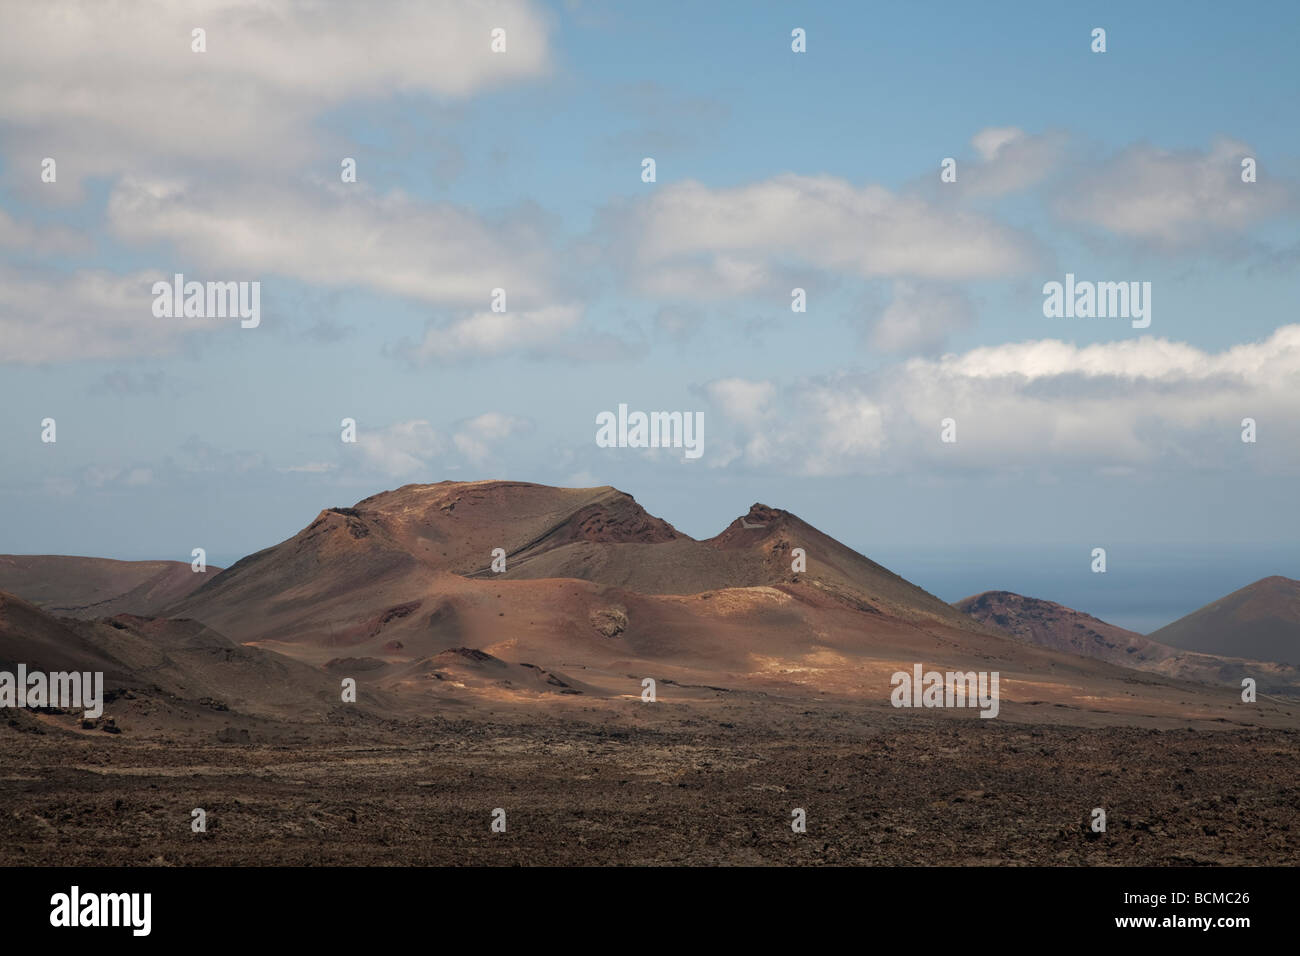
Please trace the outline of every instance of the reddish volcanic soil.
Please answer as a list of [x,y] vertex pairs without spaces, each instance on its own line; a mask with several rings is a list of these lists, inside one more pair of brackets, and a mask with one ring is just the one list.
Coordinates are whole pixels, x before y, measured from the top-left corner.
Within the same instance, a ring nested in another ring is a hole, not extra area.
[[1274,575],[1242,588],[1153,633],[1152,638],[1185,650],[1283,662],[1300,666],[1300,581]]
[[[1293,862],[1300,847],[1300,700],[1289,694],[1287,668],[1176,651],[1060,606],[1004,593],[979,596],[965,614],[782,510],[756,504],[711,539],[693,540],[613,488],[559,489],[513,481],[408,486],[322,513],[299,534],[208,576],[196,591],[177,586],[164,609],[155,606],[175,575],[76,578],[83,559],[42,559],[49,580],[10,569],[23,597],[0,593],[0,665],[105,671],[105,716],[96,722],[56,710],[0,710],[0,863],[1041,863],[1172,864]],[[919,664],[927,670],[999,673],[998,717],[981,720],[976,709],[894,709],[891,676]],[[1278,682],[1254,704],[1241,701],[1240,667]],[[49,613],[72,604],[114,609],[90,621]],[[1094,806],[1108,811],[1109,832],[1093,835],[1085,823]],[[208,810],[209,833],[190,832],[192,808]],[[507,809],[507,833],[488,831],[492,808]],[[807,810],[808,833],[790,831],[791,809]],[[505,573],[492,570],[494,548],[505,552]],[[641,698],[648,677],[657,699]]]
[[189,563],[173,561],[120,561],[100,558],[53,555],[0,555],[0,591],[16,594],[56,615],[91,619],[125,612],[152,616],[183,598],[222,570],[211,565],[202,573],[195,572]]

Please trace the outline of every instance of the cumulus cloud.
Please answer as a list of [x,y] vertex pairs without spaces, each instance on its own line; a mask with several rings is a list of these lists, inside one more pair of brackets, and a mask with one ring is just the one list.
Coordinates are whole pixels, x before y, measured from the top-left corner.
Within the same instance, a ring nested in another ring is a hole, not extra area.
[[784,287],[797,270],[811,268],[869,278],[971,279],[1021,274],[1039,261],[1037,247],[1024,234],[970,210],[945,210],[917,196],[899,195],[877,185],[856,186],[836,177],[787,174],[736,188],[712,188],[695,181],[659,186],[650,198],[605,210],[603,227],[616,235],[613,248],[626,251],[623,264],[641,290],[656,294],[705,298],[755,293]]
[[[374,0],[365,4],[311,0],[136,0],[130,4],[45,0],[7,6],[0,38],[0,111],[14,165],[30,178],[44,155],[58,159],[60,181],[166,166],[169,161],[246,166],[301,161],[321,155],[324,148],[315,118],[344,104],[400,93],[459,99],[490,87],[546,74],[550,65],[548,17],[531,0],[441,0],[437,3]],[[498,26],[507,30],[507,54],[490,51],[490,31]],[[205,29],[207,52],[191,50],[191,30]]]
[[[429,421],[420,419],[404,421],[378,428],[359,423],[357,434],[357,446],[362,456],[358,464],[363,471],[398,480],[435,480],[431,477],[453,467],[442,460],[454,451],[478,467],[493,460],[500,446],[531,426],[526,420],[497,412],[486,412],[451,425],[446,433],[435,429]],[[292,469],[299,471],[324,471],[326,467],[314,463]]]
[[462,422],[453,436],[454,446],[473,464],[482,465],[491,460],[495,453],[495,446],[527,428],[529,423],[524,420],[496,412],[488,412]]
[[403,478],[432,475],[435,471],[434,459],[445,451],[446,443],[442,436],[426,420],[410,420],[375,429],[359,424],[356,443],[367,469],[392,478]]
[[1033,135],[1015,127],[991,127],[980,130],[972,137],[971,144],[979,158],[977,162],[959,163],[957,181],[953,184],[944,184],[943,188],[956,187],[962,195],[974,197],[995,197],[1029,189],[1047,178],[1059,165],[1065,155],[1067,137],[1059,131]]
[[972,137],[971,143],[983,161],[988,162],[992,161],[1010,145],[1023,140],[1025,136],[1022,130],[1014,127],[990,127],[981,130]]
[[152,284],[163,276],[163,272],[141,272],[119,275],[97,270],[79,271],[66,276],[40,275],[0,266],[0,362],[32,364],[66,361],[164,355],[175,350],[182,335],[218,331],[239,334],[239,320],[158,318],[152,314]]
[[870,332],[869,340],[872,347],[883,352],[931,353],[941,350],[951,334],[969,327],[975,314],[969,300],[960,290],[931,283],[919,283],[908,280],[899,280],[894,285],[894,296]]
[[1148,145],[1133,146],[1094,169],[1064,183],[1054,206],[1066,219],[1103,228],[1124,237],[1168,247],[1189,246],[1223,233],[1240,233],[1256,223],[1297,209],[1295,188],[1261,173],[1257,182],[1243,184],[1241,160],[1258,156],[1247,144],[1220,137],[1206,150],[1167,150]]
[[64,227],[37,225],[16,220],[0,208],[0,247],[8,247],[42,255],[80,253],[87,251],[92,247],[87,235]]
[[534,218],[524,214],[494,224],[452,203],[424,203],[399,192],[379,195],[358,184],[328,186],[317,190],[285,188],[227,190],[187,186],[183,183],[127,178],[115,186],[108,203],[109,224],[118,236],[136,242],[169,241],[183,254],[225,274],[215,278],[252,280],[272,273],[326,286],[359,286],[428,302],[466,305],[488,302],[492,288],[505,287],[516,301],[543,297],[551,261],[546,238]]
[[419,359],[444,361],[462,358],[497,356],[512,351],[539,351],[551,346],[578,326],[582,315],[581,309],[573,306],[553,306],[531,311],[479,312],[446,325],[429,329],[415,353]]
[[[986,471],[1133,470],[1244,468],[1290,473],[1300,469],[1300,324],[1280,327],[1268,339],[1213,352],[1153,337],[1084,346],[1053,340],[992,346],[935,359],[915,358],[873,375],[843,373],[779,386],[771,381],[713,383],[707,390],[730,427],[717,438],[726,462],[808,475],[876,474],[925,467]],[[1241,419],[1256,419],[1260,437],[1255,445],[1240,442]],[[940,442],[941,420],[955,418],[958,441],[952,445]]]
[[754,381],[738,378],[729,378],[711,382],[706,387],[706,391],[713,402],[732,420],[751,425],[761,422],[771,411],[770,404],[778,391],[773,383],[765,381]]

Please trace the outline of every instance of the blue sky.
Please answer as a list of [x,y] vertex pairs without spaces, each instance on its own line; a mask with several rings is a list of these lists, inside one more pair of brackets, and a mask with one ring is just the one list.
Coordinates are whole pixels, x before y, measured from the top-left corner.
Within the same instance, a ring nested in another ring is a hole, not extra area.
[[[221,565],[294,534],[321,510],[410,482],[498,477],[567,485],[616,485],[689,534],[711,536],[755,501],[786,508],[949,600],[996,587],[1072,603],[1115,623],[1147,630],[1269,572],[1300,577],[1295,480],[1300,470],[1300,140],[1297,6],[1265,3],[1238,17],[1206,4],[653,4],[532,2],[339,5],[213,2],[127,5],[125,14],[63,1],[14,7],[0,49],[0,479],[8,509],[0,551],[186,559],[195,546]],[[685,462],[679,449],[597,448],[594,416],[617,407],[704,412],[705,455]],[[178,272],[197,280],[261,282],[262,323],[154,317],[150,284]],[[1153,320],[1044,318],[1042,285],[1070,273],[1095,281],[1151,282]],[[1089,572],[1092,547],[1110,553],[1106,576]],[[359,443],[340,442],[342,418],[357,419]],[[357,159],[358,182],[340,182],[341,158]],[[493,287],[508,291],[504,317],[488,308]],[[957,442],[940,443],[940,419],[956,419]],[[957,183],[939,182],[943,158],[957,160]],[[1257,419],[1258,441],[1240,441],[1242,418]],[[807,313],[790,311],[793,287],[807,290]],[[506,52],[489,50],[491,28],[506,29]],[[1107,52],[1090,51],[1093,27],[1107,30]],[[791,52],[793,28],[807,30],[807,53]],[[57,420],[57,443],[40,442],[45,417]],[[1257,182],[1239,178],[1245,156],[1257,160]],[[42,158],[57,160],[57,181],[41,181]],[[206,29],[206,52],[191,51],[192,28]],[[642,158],[656,159],[656,182],[641,181]]]

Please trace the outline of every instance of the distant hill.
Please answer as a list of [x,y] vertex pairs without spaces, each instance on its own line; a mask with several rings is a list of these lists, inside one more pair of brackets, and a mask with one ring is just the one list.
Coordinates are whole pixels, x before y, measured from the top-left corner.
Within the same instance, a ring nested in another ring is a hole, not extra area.
[[1300,665],[1300,581],[1280,576],[1272,576],[1250,584],[1152,633],[1150,638],[1175,647],[1207,653],[1268,660]]
[[75,628],[76,622],[56,618],[22,598],[0,591],[0,669],[12,672],[17,664],[22,663],[35,670],[54,671],[100,671],[104,673],[106,685],[110,688],[128,686],[130,682],[129,670]]
[[1140,662],[1155,662],[1170,656],[1173,650],[1154,643],[1138,633],[1106,623],[1093,616],[1057,603],[1004,591],[989,591],[955,602],[953,606],[979,620],[1004,630],[1025,641],[1036,645],[1130,666]]
[[990,591],[958,601],[953,606],[982,622],[1001,629],[1027,643],[1141,670],[1205,683],[1239,685],[1242,676],[1255,678],[1259,690],[1300,695],[1300,668],[1276,662],[1187,651],[1107,623],[1085,613],[1054,602],[1028,597],[1005,591]]
[[143,618],[125,614],[94,621],[59,618],[14,595],[0,592],[0,670],[14,671],[19,662],[32,671],[103,671],[105,691],[115,696],[125,691],[180,702],[206,702],[221,709],[256,715],[297,717],[325,714],[339,702],[338,682],[315,668],[262,649],[239,646],[197,621]]
[[123,561],[101,558],[55,555],[0,555],[0,590],[15,594],[55,615],[89,619],[123,613],[151,616],[183,598],[222,570],[210,565],[204,573],[196,573],[188,563],[175,561]]

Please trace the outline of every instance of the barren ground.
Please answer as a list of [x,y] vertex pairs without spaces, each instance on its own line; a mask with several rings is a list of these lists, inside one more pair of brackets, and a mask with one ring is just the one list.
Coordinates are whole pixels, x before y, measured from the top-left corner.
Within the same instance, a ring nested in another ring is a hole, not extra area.
[[[1300,731],[1235,725],[1223,730],[1081,727],[779,701],[695,702],[652,713],[649,705],[485,712],[458,718],[326,725],[252,724],[248,742],[221,743],[210,731],[144,735],[64,732],[69,718],[43,716],[44,734],[0,723],[0,865],[442,864],[499,865],[614,864],[937,864],[1230,865],[1295,864],[1300,855]],[[1107,810],[1108,832],[1093,835],[1086,823],[1094,806]],[[507,832],[491,833],[490,815],[497,806],[507,810]],[[192,834],[190,810],[207,810],[208,833]],[[807,834],[791,832],[791,809],[807,810]]]

